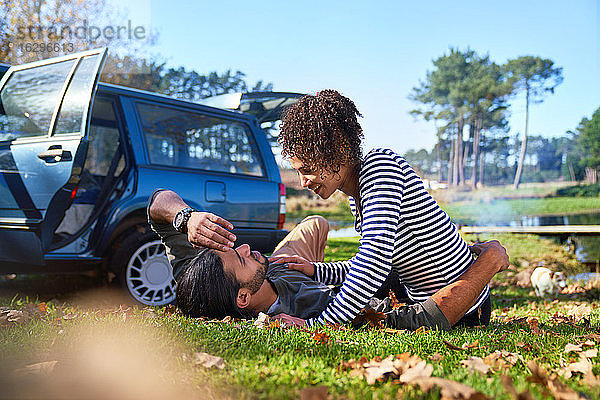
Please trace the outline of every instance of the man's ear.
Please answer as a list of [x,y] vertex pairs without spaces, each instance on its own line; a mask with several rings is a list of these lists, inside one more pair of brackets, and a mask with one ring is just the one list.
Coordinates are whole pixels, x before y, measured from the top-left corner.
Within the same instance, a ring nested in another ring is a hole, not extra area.
[[241,309],[244,309],[248,307],[250,303],[250,300],[252,296],[251,291],[246,288],[240,288],[236,299],[237,306]]

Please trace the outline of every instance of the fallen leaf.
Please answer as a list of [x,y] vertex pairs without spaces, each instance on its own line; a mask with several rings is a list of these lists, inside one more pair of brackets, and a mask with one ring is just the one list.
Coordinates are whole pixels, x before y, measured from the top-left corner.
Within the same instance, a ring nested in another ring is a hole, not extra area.
[[464,349],[453,344],[449,342],[444,339],[443,340],[444,343],[449,349],[454,350],[464,350]]
[[42,302],[37,305],[38,309],[41,314],[46,314],[47,310],[47,306],[45,302]]
[[573,373],[580,373],[584,375],[592,374],[593,376],[592,369],[592,364],[589,359],[583,358],[576,362],[568,364],[566,367],[558,371],[559,375],[563,376],[566,379],[570,379]]
[[484,400],[489,398],[482,393],[477,391],[471,387],[458,382],[436,377],[429,377],[416,380],[410,383],[419,386],[423,391],[428,392],[436,386],[440,388],[442,400]]
[[527,381],[544,385],[550,392],[555,399],[560,400],[577,400],[584,399],[584,397],[580,395],[561,382],[556,375],[548,376],[547,372],[534,361],[528,361],[527,366],[533,374],[527,378]]
[[582,349],[581,345],[575,345],[571,343],[567,343],[564,350],[564,353],[575,352],[579,353],[580,351],[581,353]]
[[484,362],[494,368],[499,370],[505,368],[515,365],[519,361],[525,362],[523,358],[520,354],[516,353],[509,352],[505,350],[496,350],[495,352],[491,353],[482,359]]
[[224,317],[221,321],[221,322],[226,323],[227,323],[231,322],[232,318],[232,317],[228,315]]
[[384,359],[380,357],[375,357],[369,361],[363,356],[358,361],[352,360],[346,362],[342,362],[338,368],[340,370],[345,371],[349,370],[350,376],[363,376],[369,384],[373,384],[378,381],[384,381],[391,378],[399,378],[410,370],[414,368],[404,379],[410,379],[430,375],[434,368],[416,356],[405,353],[394,356],[389,356]]
[[598,355],[598,349],[596,348],[592,348],[594,349],[589,349],[581,352],[579,353],[580,357],[583,357],[591,359],[592,358],[596,358]]
[[533,400],[534,398],[528,390],[518,393],[516,389],[513,384],[512,377],[505,375],[501,375],[500,379],[504,388],[511,397],[516,400]]
[[443,356],[439,353],[435,352],[437,353],[435,353],[429,357],[430,360],[434,362],[437,362],[442,360],[443,358],[444,360],[444,356]]
[[530,317],[526,319],[526,321],[530,328],[532,333],[535,335],[539,335],[543,332],[542,331],[539,327],[539,322],[537,318],[533,317]]
[[472,349],[478,346],[479,344],[479,340],[475,340],[474,342],[470,344],[466,344],[466,343],[461,346],[463,350],[464,349]]
[[401,303],[398,301],[396,295],[390,288],[388,296],[390,299],[390,307],[393,309],[397,309],[401,307],[406,305],[406,303]]
[[195,352],[193,362],[196,365],[200,365],[205,368],[210,368],[215,367],[219,369],[225,368],[225,362],[223,358],[211,355],[207,353],[199,352]]
[[49,361],[28,365],[22,368],[20,368],[14,371],[15,375],[22,377],[22,376],[43,375],[49,375],[53,372],[57,365],[59,361]]
[[314,331],[313,340],[314,340],[319,344],[327,344],[330,340],[330,339],[327,333],[325,332]]
[[371,308],[365,310],[363,309],[359,315],[351,323],[359,325],[363,323],[368,323],[372,327],[383,327],[383,322],[386,318],[386,316],[383,312],[379,312]]
[[461,365],[464,367],[470,368],[471,372],[473,372],[477,371],[486,374],[490,371],[491,367],[487,364],[484,362],[482,358],[475,356],[473,356],[468,359],[464,360],[461,361]]
[[267,314],[260,312],[257,318],[253,323],[254,326],[260,329],[264,329],[268,324],[270,320],[269,316]]
[[587,339],[589,340],[587,340],[581,345],[589,347],[591,346],[595,346],[595,342],[591,340]]
[[401,334],[407,333],[407,330],[402,330],[390,328],[384,328],[383,331],[384,333],[395,334]]
[[324,385],[319,386],[305,387],[300,392],[300,400],[326,400],[328,397],[328,387]]
[[433,371],[433,366],[429,364],[428,365],[425,361],[421,361],[416,365],[410,368],[403,372],[399,379],[403,383],[408,383],[420,379],[430,377]]

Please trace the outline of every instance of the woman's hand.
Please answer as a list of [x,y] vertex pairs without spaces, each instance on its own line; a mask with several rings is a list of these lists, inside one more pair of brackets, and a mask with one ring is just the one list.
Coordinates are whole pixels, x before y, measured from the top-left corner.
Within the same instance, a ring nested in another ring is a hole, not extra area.
[[269,257],[269,262],[272,264],[276,264],[287,263],[287,268],[299,271],[310,277],[313,277],[315,273],[315,269],[313,263],[300,256],[284,256],[282,257],[274,256]]
[[304,326],[307,322],[303,319],[295,317],[282,313],[272,317],[272,319],[278,320],[282,323],[283,323],[285,327],[299,326],[300,327]]
[[487,242],[479,243],[469,246],[471,251],[479,257],[484,252],[493,255],[494,259],[498,266],[498,272],[506,270],[510,264],[508,255],[505,248],[497,240],[493,240]]
[[237,239],[235,235],[228,231],[233,229],[233,225],[226,220],[211,213],[203,212],[193,212],[187,224],[187,229],[188,241],[196,247],[207,247],[218,250],[227,251],[234,246],[234,241]]

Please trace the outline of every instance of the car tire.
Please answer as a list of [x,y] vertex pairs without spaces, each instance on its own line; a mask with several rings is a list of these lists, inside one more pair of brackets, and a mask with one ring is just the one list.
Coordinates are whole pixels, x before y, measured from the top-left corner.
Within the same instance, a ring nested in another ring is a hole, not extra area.
[[121,244],[116,251],[111,264],[118,276],[122,287],[136,302],[150,306],[160,306],[169,304],[174,302],[175,298],[176,283],[172,272],[172,268],[167,258],[164,246],[155,233],[149,232],[144,233],[133,231]]

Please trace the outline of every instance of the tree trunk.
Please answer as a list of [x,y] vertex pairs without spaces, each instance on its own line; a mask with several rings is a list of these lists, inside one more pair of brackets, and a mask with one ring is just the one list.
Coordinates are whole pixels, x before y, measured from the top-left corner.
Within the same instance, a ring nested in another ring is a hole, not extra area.
[[598,172],[597,169],[588,167],[587,166],[585,171],[586,173],[586,179],[587,183],[593,184],[597,183]]
[[462,157],[463,159],[463,138],[464,118],[460,114],[458,122],[458,127],[456,143],[456,157],[454,163],[455,169],[454,174],[456,177],[456,185],[462,185],[464,182],[464,167]]
[[471,175],[471,184],[473,189],[477,189],[477,170],[479,154],[479,150],[480,134],[482,123],[482,115],[478,114],[475,123],[475,128],[473,138],[473,167]]
[[443,179],[441,153],[442,139],[440,138],[442,137],[438,138],[437,154],[438,170],[438,182],[442,182]]
[[522,142],[521,147],[520,155],[517,168],[513,185],[514,189],[518,189],[520,182],[525,157],[526,153],[527,137],[528,133],[528,123],[529,101],[529,88],[530,87],[526,86],[526,106],[525,125],[525,129]]
[[454,146],[455,141],[451,139],[451,147],[449,156],[448,169],[448,182],[449,186],[453,186],[454,184],[454,180],[453,176],[454,170],[453,166],[454,162],[454,152],[455,144]]
[[573,166],[572,163],[568,163],[568,167],[570,176],[570,180],[573,182],[575,182],[576,179]]

